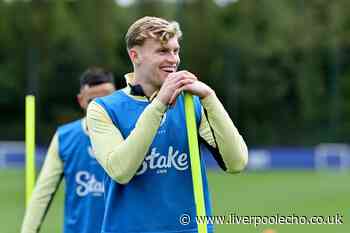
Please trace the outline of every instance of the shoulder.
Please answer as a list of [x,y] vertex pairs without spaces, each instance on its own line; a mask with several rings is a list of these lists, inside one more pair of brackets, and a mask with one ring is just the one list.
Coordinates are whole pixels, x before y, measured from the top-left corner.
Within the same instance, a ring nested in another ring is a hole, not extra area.
[[58,131],[65,131],[80,127],[81,129],[81,125],[82,119],[80,119],[67,123],[63,124],[58,127]]
[[71,134],[74,135],[81,133],[83,133],[82,123],[82,119],[79,119],[72,122],[67,123],[60,126],[58,128],[56,133],[59,139],[63,136],[66,136]]
[[124,99],[126,94],[124,93],[123,89],[121,90],[116,91],[111,94],[107,96],[99,97],[95,99],[94,98],[94,102],[103,107],[105,107],[109,105],[114,104]]
[[94,101],[89,104],[87,111],[87,116],[88,120],[92,116],[106,115],[106,114],[112,119],[114,119],[116,114],[122,112],[127,108],[133,103],[135,103],[131,97],[125,92],[125,88],[120,90],[116,91],[110,95],[94,99]]

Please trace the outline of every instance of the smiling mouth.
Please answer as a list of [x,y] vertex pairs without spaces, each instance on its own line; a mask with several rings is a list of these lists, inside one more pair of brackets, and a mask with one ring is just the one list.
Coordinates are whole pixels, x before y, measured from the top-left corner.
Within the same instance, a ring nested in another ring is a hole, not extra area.
[[162,70],[162,71],[170,74],[171,73],[176,72],[176,67],[161,67],[160,70]]

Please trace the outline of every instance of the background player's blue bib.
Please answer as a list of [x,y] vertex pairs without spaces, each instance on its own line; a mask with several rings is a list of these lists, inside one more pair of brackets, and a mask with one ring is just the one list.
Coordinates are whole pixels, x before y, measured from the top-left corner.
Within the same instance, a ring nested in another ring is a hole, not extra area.
[[[196,214],[191,174],[183,98],[183,96],[179,96],[175,106],[167,110],[164,115],[157,133],[137,173],[127,185],[121,185],[108,177],[105,182],[106,194],[105,216],[102,228],[104,233],[154,233],[197,232],[197,225],[194,220]],[[118,91],[110,96],[99,98],[95,101],[106,110],[113,122],[120,131],[125,139],[134,128],[139,116],[150,103],[133,99],[122,91]],[[202,167],[203,181],[207,215],[211,215],[211,212],[205,168],[202,160]],[[199,126],[201,115],[201,107],[199,99],[194,97],[197,125]],[[180,224],[180,217],[185,214],[189,215],[191,219],[190,223],[186,225]],[[213,226],[208,226],[210,233]]]
[[103,180],[105,175],[104,171],[95,158],[93,154],[89,138],[82,127],[82,121],[80,120],[65,125],[58,128],[59,154],[64,164],[65,194],[64,217],[64,233],[93,233],[100,232],[103,218],[104,208],[104,191]]

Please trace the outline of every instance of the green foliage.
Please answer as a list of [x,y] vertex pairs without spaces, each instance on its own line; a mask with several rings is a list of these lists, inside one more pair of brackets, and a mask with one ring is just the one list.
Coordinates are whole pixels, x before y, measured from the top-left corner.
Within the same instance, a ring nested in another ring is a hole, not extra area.
[[343,141],[350,132],[350,125],[347,120],[350,99],[348,95],[349,84],[349,47],[350,17],[347,11],[350,5],[347,0],[329,1],[323,0],[240,1],[221,8],[211,0],[172,1],[140,1],[129,7],[121,7],[112,0],[101,1],[93,0],[79,1],[0,1],[0,102],[3,109],[0,139],[23,139],[22,131],[11,127],[23,124],[23,110],[24,94],[31,90],[35,92],[38,98],[38,142],[47,143],[57,124],[73,119],[82,114],[74,100],[78,89],[78,77],[85,68],[92,65],[99,65],[111,69],[116,75],[118,88],[124,86],[123,75],[132,69],[126,53],[124,35],[129,25],[136,19],[145,15],[154,15],[179,20],[184,34],[181,44],[181,68],[190,70],[215,89],[236,124],[250,145],[311,145],[326,141]]

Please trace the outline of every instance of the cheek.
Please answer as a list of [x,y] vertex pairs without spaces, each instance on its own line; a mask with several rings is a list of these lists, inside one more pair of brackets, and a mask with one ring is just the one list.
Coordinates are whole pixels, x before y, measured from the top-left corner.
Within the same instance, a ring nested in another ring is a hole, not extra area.
[[179,56],[178,54],[177,59],[177,65],[179,65],[181,61],[180,57]]
[[150,71],[156,68],[158,66],[150,59],[145,58],[147,59],[143,60],[142,64],[141,65],[142,69],[145,70]]
[[155,73],[159,73],[160,72],[159,67],[163,60],[158,55],[154,54],[153,56],[144,56],[142,60],[141,69],[147,72]]

